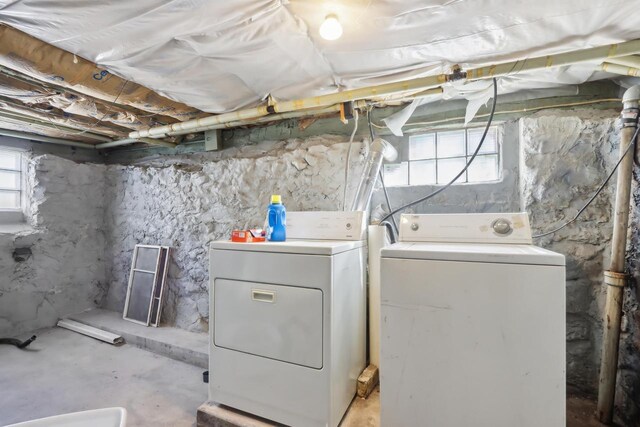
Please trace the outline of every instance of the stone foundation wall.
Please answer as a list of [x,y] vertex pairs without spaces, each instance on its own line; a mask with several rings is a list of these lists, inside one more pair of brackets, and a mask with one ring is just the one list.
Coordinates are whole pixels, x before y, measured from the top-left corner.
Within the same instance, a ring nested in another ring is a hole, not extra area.
[[[133,247],[137,243],[169,245],[173,250],[167,280],[168,290],[163,312],[163,322],[194,331],[208,330],[208,247],[211,240],[228,239],[233,228],[263,227],[270,194],[281,194],[288,210],[336,210],[342,208],[344,169],[347,144],[344,137],[317,137],[308,139],[261,143],[221,152],[165,158],[134,166],[110,165],[107,169],[107,202],[109,206],[106,222],[108,233],[108,271],[111,281],[106,307],[118,311],[123,310]],[[359,176],[362,162],[361,145],[354,143],[352,150],[352,176]],[[355,191],[350,187],[349,197]]]
[[[19,234],[0,234],[0,331],[11,334],[53,324],[59,315],[101,304],[117,312],[123,309],[133,247],[137,243],[171,245],[172,249],[163,322],[193,331],[208,330],[208,245],[212,240],[228,238],[231,229],[262,226],[270,193],[280,193],[289,210],[340,210],[342,203],[347,135],[337,135],[257,142],[255,133],[243,133],[222,152],[158,156],[129,165],[78,164],[52,156],[34,156],[29,163],[29,185],[32,202],[32,228]],[[534,233],[547,231],[572,218],[594,192],[618,159],[618,110],[548,110],[504,124],[505,179],[499,185],[455,186],[437,199],[413,209],[416,213],[454,211],[458,212],[524,210],[530,213]],[[553,235],[536,240],[536,244],[567,256],[567,371],[569,388],[595,395],[601,343],[601,315],[604,303],[603,269],[608,265],[615,179],[575,223]],[[640,389],[640,343],[637,288],[633,282],[627,291],[621,351],[620,389],[617,402],[630,426],[638,418]],[[640,277],[638,215],[632,218],[629,266],[634,278]],[[364,147],[356,142],[352,154],[351,184],[346,201],[352,197],[364,156]],[[408,188],[389,191],[394,205],[424,194],[428,188]],[[20,264],[6,257],[17,247],[31,247],[33,256]],[[640,190],[634,189],[635,204],[640,207]],[[380,192],[374,196],[374,205],[383,203]]]
[[[54,325],[61,316],[101,305],[106,294],[108,283],[105,277],[104,253],[105,249],[105,237],[103,227],[105,205],[104,192],[104,165],[80,164],[51,155],[31,156],[26,152],[26,194],[29,199],[29,223],[15,231],[0,228],[0,274],[0,336],[14,336],[40,328]],[[28,248],[33,253],[22,262],[16,262],[12,256],[15,248]]]
[[[579,110],[574,112],[547,112],[520,119],[521,161],[521,178],[520,182],[522,210],[529,212],[535,234],[551,230],[571,219],[596,191],[617,160],[619,136],[616,111]],[[567,376],[569,385],[593,394],[597,388],[602,332],[601,315],[606,291],[602,279],[603,269],[608,266],[612,228],[612,213],[615,188],[614,179],[576,222],[552,235],[535,240],[541,246],[566,256],[567,340]]]
[[[341,204],[346,147],[345,136],[320,136],[306,139],[248,144],[244,141],[233,141],[238,146],[218,153],[161,157],[132,166],[111,165],[107,167],[107,193],[108,276],[112,278],[106,307],[119,311],[123,308],[132,249],[136,243],[165,244],[173,248],[168,280],[168,295],[164,311],[164,321],[189,330],[208,330],[208,283],[207,246],[212,240],[228,238],[231,229],[262,225],[270,193],[281,193],[288,210],[339,209]],[[595,191],[616,160],[618,139],[617,110],[583,110],[546,111],[503,124],[504,179],[500,183],[456,186],[426,204],[414,208],[413,212],[484,212],[522,209],[530,213],[533,228],[537,232],[549,230],[571,218]],[[600,315],[603,303],[602,271],[609,255],[613,183],[601,195],[577,222],[554,235],[535,241],[539,245],[567,256],[567,340],[569,385],[588,393],[595,393],[601,337]],[[389,188],[392,204],[396,206],[431,191],[430,187]],[[354,169],[362,163],[362,147],[358,144],[353,157]],[[374,198],[374,206],[384,203],[379,190]],[[360,172],[353,170],[352,185],[356,184]]]

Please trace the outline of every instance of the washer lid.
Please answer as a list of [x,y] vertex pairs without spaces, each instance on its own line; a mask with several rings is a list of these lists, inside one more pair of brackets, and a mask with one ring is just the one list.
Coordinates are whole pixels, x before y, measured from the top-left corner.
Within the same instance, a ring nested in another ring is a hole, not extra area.
[[565,256],[533,245],[449,243],[409,243],[405,242],[391,245],[381,250],[381,257],[386,258],[419,259],[424,260],[462,261],[511,264],[550,265],[565,266]]
[[332,255],[351,250],[364,246],[364,241],[359,240],[355,241],[317,240],[288,240],[284,242],[268,242],[242,243],[226,241],[215,241],[210,244],[210,249],[215,250],[230,250],[241,251],[304,254],[327,255]]

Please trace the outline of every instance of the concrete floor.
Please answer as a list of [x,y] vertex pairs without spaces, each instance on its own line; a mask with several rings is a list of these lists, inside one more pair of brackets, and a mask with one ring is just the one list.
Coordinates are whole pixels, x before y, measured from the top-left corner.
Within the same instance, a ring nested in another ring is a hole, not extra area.
[[[55,328],[36,331],[37,339],[27,350],[20,350],[12,346],[0,345],[0,425],[77,411],[116,406],[126,407],[128,414],[128,426],[196,426],[196,410],[207,398],[207,387],[202,381],[202,369],[185,363],[154,354],[130,345],[116,347],[64,329]],[[379,427],[379,391],[375,390],[368,400],[355,399],[342,424],[346,427]],[[571,396],[567,401],[567,427],[602,426],[594,419],[595,401]]]
[[618,421],[613,424],[608,426],[599,422],[595,417],[597,403],[595,399],[591,399],[579,396],[570,396],[567,400],[567,427],[619,427],[623,425]]
[[122,336],[127,343],[159,355],[167,357],[200,367],[204,370],[208,369],[208,352],[209,334],[205,332],[196,333],[170,326],[154,327],[149,327],[122,319],[122,313],[97,308],[70,315],[68,318],[93,327]]
[[207,399],[207,387],[202,381],[202,369],[127,345],[116,347],[73,332],[58,328],[36,331],[37,340],[24,351],[11,346],[0,344],[0,425],[13,423],[65,413],[106,407],[119,406],[125,407],[128,413],[128,426],[194,426],[196,419],[196,411],[199,405]]

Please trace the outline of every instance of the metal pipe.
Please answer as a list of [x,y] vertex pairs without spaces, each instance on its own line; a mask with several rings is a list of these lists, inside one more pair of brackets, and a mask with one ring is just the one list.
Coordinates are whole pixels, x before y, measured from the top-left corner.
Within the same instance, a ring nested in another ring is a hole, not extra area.
[[[597,415],[600,421],[607,424],[612,422],[613,417],[621,320],[622,312],[623,292],[626,281],[625,268],[625,258],[627,239],[633,166],[633,155],[627,155],[620,164],[617,174],[617,181],[611,255],[609,270],[604,272],[604,281],[607,286],[604,324],[603,345],[599,381]],[[640,96],[640,84],[627,89],[623,97],[623,109],[621,114],[622,124],[620,147],[621,156],[625,155],[638,126],[638,111]]]
[[16,138],[51,143],[60,145],[64,145],[82,148],[94,149],[97,147],[94,145],[80,142],[70,141],[58,138],[43,136],[35,134],[31,134],[15,131],[3,129],[0,129],[0,135],[2,135]]
[[[401,95],[397,97],[391,97],[378,100],[384,102],[403,101],[410,101],[419,98],[427,97],[428,96],[439,95],[443,93],[443,88],[440,86],[425,90],[415,93],[407,95]],[[375,97],[373,100],[376,101]]]
[[[319,109],[314,108],[283,113],[270,114],[266,116],[251,120],[236,121],[194,129],[190,132],[200,132],[209,130],[233,128],[243,126],[266,123],[276,121],[310,116],[314,116],[339,112],[342,104],[335,104],[328,107],[319,108]],[[405,100],[409,100],[417,98],[429,96],[442,93],[442,88],[438,87],[400,98],[394,99],[394,101]],[[360,100],[355,102],[355,108],[361,108],[366,107],[367,102]],[[157,136],[176,136],[184,134],[181,130]]]
[[630,56],[619,57],[611,58],[607,58],[607,62],[614,64],[640,69],[640,56],[636,55],[632,55]]
[[196,129],[204,130],[210,129],[214,126],[231,122],[251,120],[275,113],[285,113],[312,108],[324,107],[350,101],[384,97],[404,92],[427,90],[438,87],[448,81],[465,78],[469,81],[519,73],[525,71],[530,71],[579,63],[602,61],[608,58],[626,56],[640,53],[640,40],[633,40],[627,42],[559,54],[521,60],[468,70],[466,73],[443,74],[398,82],[349,90],[331,94],[276,103],[272,105],[256,107],[187,121],[129,133],[130,138],[162,136],[166,134],[178,135],[192,132]]
[[[537,106],[526,108],[513,109],[509,110],[496,111],[494,115],[522,113],[526,113],[548,109],[560,108],[564,108],[596,104],[601,103],[617,103],[622,100],[619,98],[605,98],[593,100],[582,101],[567,103],[553,104]],[[444,119],[420,122],[408,122],[403,126],[431,126],[455,122],[462,121],[466,118],[463,116],[457,116]],[[490,112],[484,114],[478,114],[474,116],[474,120],[490,116]],[[406,133],[429,129],[429,127],[419,127],[421,128],[412,129],[405,131]],[[374,123],[373,126],[380,129],[385,129],[386,127]]]
[[511,75],[523,72],[529,72],[549,68],[570,65],[579,63],[603,61],[613,57],[627,56],[640,53],[640,40],[633,40],[626,42],[559,54],[545,56],[525,59],[511,62],[472,69],[466,71],[467,80],[486,79],[501,76]]
[[624,65],[614,64],[616,63],[603,62],[598,68],[602,71],[611,73],[616,74],[630,76],[640,76],[640,69],[633,67],[629,67]]
[[[334,113],[340,111],[340,104],[320,109],[311,109],[286,113],[279,113],[266,116],[253,120],[236,121],[194,129],[190,132],[200,132],[208,130],[223,129],[267,123],[275,121],[312,116]],[[168,133],[164,135],[158,135],[153,138],[130,138],[99,144],[95,147],[99,149],[116,147],[131,144],[138,142],[143,142],[154,145],[163,145],[170,147],[174,147],[178,145],[163,140],[163,144],[158,143],[162,140],[154,138],[159,137],[183,135],[185,132],[178,131]],[[362,108],[366,106],[366,102],[360,101],[355,103],[357,108]]]
[[[244,126],[254,124],[259,124],[272,121],[283,120],[308,116],[313,116],[317,115],[334,113],[340,111],[341,104],[337,104],[319,109],[313,109],[294,111],[286,113],[280,113],[272,114],[253,120],[236,121],[193,129],[192,132],[199,132],[208,130],[232,128],[240,126]],[[181,131],[167,133],[165,136],[175,136],[183,134]]]
[[110,148],[127,145],[136,143],[139,140],[132,138],[127,138],[125,139],[108,142],[102,143],[95,145],[96,149],[103,149]]
[[388,142],[380,138],[376,138],[371,145],[370,152],[366,160],[358,188],[351,207],[351,211],[367,211],[369,206],[375,185],[382,166],[383,160],[394,161],[397,157],[397,150]]
[[286,101],[269,106],[262,106],[183,122],[149,129],[145,131],[136,131],[129,134],[130,138],[161,136],[167,134],[177,135],[191,132],[195,129],[211,129],[216,125],[237,121],[243,121],[260,118],[275,113],[285,113],[313,108],[327,107],[332,105],[374,97],[379,97],[398,93],[431,88],[438,86],[447,81],[447,77],[442,75],[428,77],[356,89],[330,94],[290,101]]
[[269,107],[265,106],[258,107],[201,118],[173,124],[151,128],[146,130],[136,131],[129,133],[129,138],[154,137],[160,137],[168,133],[181,134],[193,132],[197,128],[207,128],[212,125],[216,125],[233,121],[241,121],[265,116],[269,114]]
[[111,148],[135,143],[140,142],[152,145],[162,146],[170,148],[176,148],[177,144],[159,139],[145,138],[127,138],[127,139],[112,141],[99,144],[95,146],[96,149],[100,149]]

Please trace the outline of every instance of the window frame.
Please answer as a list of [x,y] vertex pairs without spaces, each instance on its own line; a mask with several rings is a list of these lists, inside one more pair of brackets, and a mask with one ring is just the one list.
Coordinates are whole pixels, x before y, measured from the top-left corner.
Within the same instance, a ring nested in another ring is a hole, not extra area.
[[25,194],[26,186],[26,179],[25,175],[26,167],[26,160],[24,154],[25,150],[17,148],[4,146],[0,146],[0,153],[5,152],[11,152],[19,154],[19,169],[12,169],[0,168],[0,171],[5,171],[19,174],[19,189],[16,190],[0,188],[0,193],[12,193],[19,192],[19,206],[16,208],[6,208],[0,207],[0,224],[17,224],[25,222],[25,217],[24,213],[26,206]]
[[[406,184],[393,185],[385,182],[386,186],[391,187],[441,186],[446,185],[452,177],[443,182],[438,182],[438,164],[443,160],[451,160],[460,159],[464,160],[464,164],[468,163],[469,158],[473,155],[473,151],[469,151],[469,133],[479,130],[483,130],[485,126],[479,127],[459,128],[450,128],[436,129],[425,132],[410,135],[406,141],[406,157],[393,165],[401,165],[406,162]],[[503,179],[503,159],[504,155],[503,151],[501,126],[497,125],[492,125],[489,129],[495,133],[496,148],[492,151],[486,152],[479,152],[475,159],[485,156],[497,156],[497,177],[495,180],[479,181],[469,181],[469,171],[467,170],[463,176],[453,183],[453,185],[467,185],[490,184],[501,182]],[[439,156],[438,144],[440,139],[441,134],[451,133],[464,132],[464,154],[449,156]],[[422,183],[412,184],[411,179],[411,172],[412,164],[426,161],[433,161],[435,170],[435,182],[429,183]],[[433,134],[434,153],[434,157],[428,157],[412,158],[411,153],[411,139],[419,137],[427,136]],[[386,172],[383,167],[383,174]],[[459,180],[464,177],[463,181]]]

